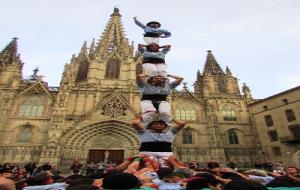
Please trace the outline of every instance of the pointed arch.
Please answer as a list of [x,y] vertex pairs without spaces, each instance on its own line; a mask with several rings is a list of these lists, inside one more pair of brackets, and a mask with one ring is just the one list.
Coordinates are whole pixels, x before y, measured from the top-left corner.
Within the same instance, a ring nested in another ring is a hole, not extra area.
[[222,75],[218,75],[217,80],[217,88],[220,94],[221,93],[226,93],[227,91],[227,84],[225,79]]
[[33,133],[33,127],[30,125],[27,125],[23,126],[20,128],[19,133],[17,137],[16,141],[20,143],[27,143],[32,141]]
[[112,59],[108,61],[106,65],[105,76],[106,79],[118,79],[120,75],[120,60],[116,59]]
[[89,61],[85,60],[86,61],[81,62],[79,66],[76,78],[76,81],[82,81],[87,79],[89,66]]
[[196,108],[194,106],[188,105],[178,105],[180,106],[176,106],[175,113],[175,115],[176,119],[183,120],[188,121],[186,120],[193,121],[197,119],[196,116]]
[[183,139],[182,143],[185,144],[193,144],[193,142],[192,129],[190,128],[185,128],[184,130],[183,128],[182,137],[182,141]]
[[237,119],[237,115],[235,109],[230,105],[226,104],[223,108],[222,110],[223,118],[226,121],[236,121]]
[[228,134],[229,144],[240,144],[239,139],[238,133],[233,129],[229,129],[231,130],[228,130]]
[[45,99],[44,101],[43,97],[32,97],[34,98],[27,99],[23,101],[19,107],[17,114],[20,117],[39,117],[43,116],[45,108],[44,109],[44,105]]

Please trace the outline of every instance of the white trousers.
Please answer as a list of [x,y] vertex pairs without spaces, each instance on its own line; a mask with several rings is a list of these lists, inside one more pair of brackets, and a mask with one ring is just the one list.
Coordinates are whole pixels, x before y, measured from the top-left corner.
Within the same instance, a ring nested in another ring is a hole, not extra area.
[[152,43],[159,44],[160,40],[160,38],[158,37],[144,37],[144,41],[145,41],[147,45]]
[[153,77],[158,75],[162,76],[166,78],[167,76],[167,65],[164,63],[157,64],[149,63],[143,63],[143,65],[142,66],[145,71],[145,72],[148,77]]
[[166,168],[164,167],[169,167],[168,160],[167,162],[168,157],[173,155],[173,152],[140,152],[140,154],[144,154],[149,156],[152,159],[158,162],[160,167]]
[[141,100],[141,105],[142,117],[143,125],[147,127],[149,123],[150,123],[155,120],[155,116],[157,111],[158,111],[159,113],[159,120],[163,120],[167,125],[171,125],[172,119],[172,117],[170,113],[171,109],[171,108],[170,104],[166,101],[160,101],[160,103],[158,109],[158,110],[155,108],[151,100],[143,100],[142,102]]

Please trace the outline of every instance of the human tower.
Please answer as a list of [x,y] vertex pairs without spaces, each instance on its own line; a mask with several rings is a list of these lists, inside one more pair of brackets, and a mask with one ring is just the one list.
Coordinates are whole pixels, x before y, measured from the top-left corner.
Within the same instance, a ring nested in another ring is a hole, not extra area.
[[[141,116],[132,123],[137,132],[141,142],[140,151],[140,155],[146,155],[158,165],[158,168],[167,167],[171,166],[170,160],[175,161],[180,165],[173,156],[172,146],[172,142],[176,133],[185,126],[185,123],[173,119],[171,112],[171,107],[166,97],[182,82],[183,78],[181,77],[168,74],[167,69],[167,65],[165,59],[165,55],[170,51],[171,45],[167,45],[159,46],[160,38],[166,38],[171,36],[171,33],[167,30],[160,28],[161,24],[156,21],[151,21],[145,25],[138,21],[136,17],[134,17],[134,22],[144,30],[144,37],[145,44],[138,44],[138,52],[143,58],[143,64],[144,74],[139,74],[137,77],[137,83],[141,96]],[[173,79],[172,83],[169,79]]]

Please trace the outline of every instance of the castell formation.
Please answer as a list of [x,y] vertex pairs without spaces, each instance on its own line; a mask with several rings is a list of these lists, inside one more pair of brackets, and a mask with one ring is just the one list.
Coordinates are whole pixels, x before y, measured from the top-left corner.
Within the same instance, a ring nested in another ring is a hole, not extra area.
[[[145,44],[138,44],[138,53],[142,55],[143,58],[142,65],[145,74],[139,74],[137,77],[137,83],[141,96],[141,116],[132,123],[138,134],[141,144],[140,149],[140,154],[148,156],[158,164],[158,167],[171,167],[167,160],[173,157],[172,146],[172,142],[176,133],[185,126],[185,123],[173,119],[171,112],[171,107],[166,97],[182,82],[183,78],[175,75],[168,74],[167,69],[167,62],[165,59],[165,55],[170,51],[171,45],[167,45],[159,46],[160,38],[166,38],[171,36],[171,33],[167,30],[161,28],[161,24],[156,21],[152,21],[144,25],[134,17],[134,22],[145,31],[144,38]],[[182,166],[184,165],[176,161],[177,165]],[[170,82],[171,78],[175,81]]]

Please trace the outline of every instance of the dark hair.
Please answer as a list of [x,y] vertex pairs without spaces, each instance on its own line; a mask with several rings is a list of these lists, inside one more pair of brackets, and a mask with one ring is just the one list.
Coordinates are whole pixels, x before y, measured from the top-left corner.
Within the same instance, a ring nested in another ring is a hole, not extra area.
[[207,163],[207,167],[210,169],[219,168],[219,164],[216,162],[211,162],[213,161]]
[[110,175],[103,179],[103,182],[102,187],[105,189],[123,189],[138,188],[141,184],[138,178],[132,174],[126,173],[117,173],[119,174],[114,174]]
[[235,181],[231,181],[224,186],[224,190],[267,190],[267,188],[261,184],[251,181],[243,180],[233,180]]
[[45,173],[43,173],[32,177],[26,180],[28,181],[26,183],[29,185],[27,186],[31,186],[46,185],[47,184],[47,180],[48,180],[50,176],[49,176]]
[[180,168],[178,169],[177,169],[173,172],[175,176],[178,176],[184,178],[189,178],[193,176],[193,173],[190,169],[186,168]]
[[69,184],[70,186],[74,185],[83,184],[91,184],[95,181],[94,180],[88,177],[81,175],[75,175],[77,174],[69,176],[66,178],[65,179],[65,183]]
[[201,190],[203,188],[207,188],[210,186],[208,185],[215,186],[218,184],[222,184],[222,182],[218,180],[214,177],[208,177],[204,178],[206,177],[201,178],[203,177],[200,177],[196,178],[192,180],[187,183],[186,190]]
[[224,179],[239,180],[245,180],[243,177],[235,173],[231,172],[221,172],[222,178]]
[[158,24],[158,28],[159,27],[162,25],[158,22],[156,21],[153,21],[149,22],[145,25],[148,26],[149,26],[153,24]]
[[96,186],[88,184],[76,184],[78,185],[69,186],[65,189],[67,190],[98,190],[100,189]]
[[208,184],[204,178],[198,178],[194,179],[188,182],[186,186],[186,190],[201,190],[203,188],[208,188]]
[[266,186],[267,187],[300,187],[300,183],[295,181],[287,176],[280,176],[282,177],[278,177],[269,182]]
[[173,169],[169,168],[160,168],[157,172],[157,174],[159,178],[159,179],[163,180],[163,178],[164,178],[171,175],[173,173]]
[[151,128],[154,123],[160,123],[165,125],[165,127],[169,127],[168,126],[163,120],[157,120],[153,121],[148,124],[148,128]]

